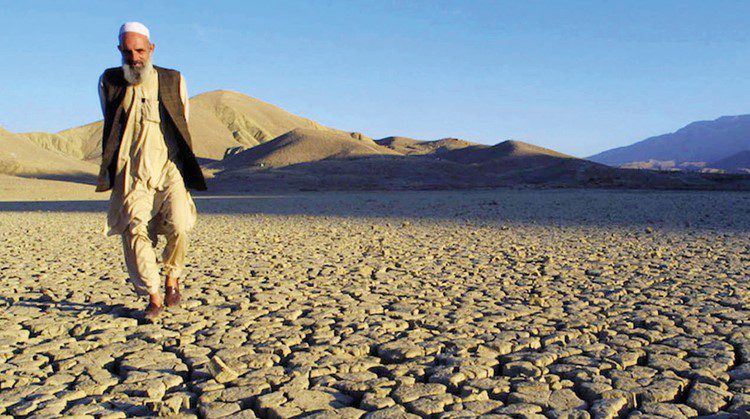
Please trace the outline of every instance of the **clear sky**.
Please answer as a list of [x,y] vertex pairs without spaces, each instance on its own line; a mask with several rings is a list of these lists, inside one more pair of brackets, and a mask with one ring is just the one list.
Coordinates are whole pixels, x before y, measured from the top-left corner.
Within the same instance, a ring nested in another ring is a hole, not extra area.
[[0,58],[0,126],[13,131],[57,131],[101,119],[95,84],[103,68],[120,65],[116,33],[122,21],[138,20],[149,26],[156,49],[153,63],[183,71],[191,95],[218,89],[236,90],[335,128],[362,132],[374,138],[397,135],[427,140],[452,137],[490,144],[513,138],[582,157],[677,129],[691,121],[750,113],[750,1],[699,0],[597,1],[552,0],[374,1],[10,1],[0,0]]

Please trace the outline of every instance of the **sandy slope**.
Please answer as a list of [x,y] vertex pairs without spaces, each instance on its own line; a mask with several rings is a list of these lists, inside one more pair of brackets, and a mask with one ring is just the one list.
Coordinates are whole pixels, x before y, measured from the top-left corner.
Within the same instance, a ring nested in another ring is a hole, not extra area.
[[[196,155],[201,158],[217,160],[222,158],[227,149],[234,147],[250,147],[270,140],[293,129],[300,128],[336,132],[342,132],[324,126],[314,121],[294,115],[276,106],[237,92],[221,90],[200,94],[190,99],[190,127]],[[35,133],[25,135],[45,149],[59,151],[79,159],[96,160],[101,154],[101,138],[102,122],[98,121],[87,125],[62,131],[56,134],[48,133]]]
[[98,172],[98,168],[95,164],[84,162],[58,151],[46,149],[34,142],[24,135],[17,135],[0,128],[0,174],[10,175],[42,177],[75,180],[82,180],[89,179]]
[[[301,130],[290,133],[270,142],[244,151],[212,166],[224,170],[218,173],[210,186],[225,193],[232,191],[317,190],[345,190],[460,189],[534,185],[544,187],[647,188],[660,189],[750,189],[750,177],[717,175],[694,173],[660,173],[651,171],[619,169],[588,161],[522,142],[508,141],[492,146],[477,145],[444,149],[438,148],[428,154],[419,154],[408,149],[409,155],[399,155],[393,148],[402,150],[417,143],[401,138],[388,142],[379,140],[383,145],[374,152],[370,143],[356,141],[344,135],[337,136],[317,131],[305,132]],[[392,155],[383,154],[381,150],[392,151]]]
[[479,164],[484,164],[496,161],[534,159],[548,161],[556,161],[562,159],[575,159],[574,157],[549,149],[519,141],[512,140],[508,140],[489,147],[480,145],[457,148],[446,154],[444,157],[457,162],[470,164],[474,163]]
[[380,155],[400,155],[391,149],[379,145],[370,139],[355,133],[350,133],[309,129],[295,129],[268,142],[228,157],[217,165],[224,169],[241,169],[259,166],[278,167],[327,159],[341,159],[357,157]]
[[421,155],[435,153],[440,153],[452,150],[468,147],[486,147],[479,144],[463,140],[452,138],[448,138],[432,141],[424,141],[403,137],[394,136],[396,137],[388,137],[374,141],[378,144],[389,148],[401,154],[408,155]]
[[191,106],[210,109],[217,119],[221,120],[230,131],[240,131],[238,142],[251,146],[268,141],[294,128],[303,128],[329,131],[331,129],[311,120],[294,115],[278,107],[252,97],[236,92],[224,90],[220,90],[197,95],[191,99]]
[[343,132],[322,125],[312,120],[300,117],[261,100],[233,91],[220,90],[197,95],[191,99],[191,113],[195,112],[190,125],[198,156],[214,159],[222,159],[227,148],[236,147],[252,147],[269,141],[285,133],[298,128],[336,133]]

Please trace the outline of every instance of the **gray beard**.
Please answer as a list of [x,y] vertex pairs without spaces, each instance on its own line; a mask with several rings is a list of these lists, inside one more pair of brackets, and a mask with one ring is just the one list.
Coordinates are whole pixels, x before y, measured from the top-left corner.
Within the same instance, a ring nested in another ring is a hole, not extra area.
[[137,85],[143,82],[146,75],[150,73],[153,68],[151,61],[149,60],[144,62],[144,66],[141,68],[137,68],[125,63],[122,64],[122,68],[124,72],[124,77],[130,85]]

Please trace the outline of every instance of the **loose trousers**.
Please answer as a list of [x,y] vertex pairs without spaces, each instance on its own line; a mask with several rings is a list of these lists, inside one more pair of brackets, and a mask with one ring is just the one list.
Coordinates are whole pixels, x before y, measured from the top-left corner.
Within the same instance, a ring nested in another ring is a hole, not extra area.
[[181,180],[172,183],[162,190],[140,187],[130,191],[124,203],[125,209],[130,221],[126,230],[122,235],[122,240],[126,266],[132,284],[136,293],[140,295],[155,294],[159,292],[161,285],[160,269],[155,250],[159,234],[166,235],[167,242],[162,257],[164,275],[179,278],[183,273],[188,245],[188,231],[192,228],[191,211],[191,199]]

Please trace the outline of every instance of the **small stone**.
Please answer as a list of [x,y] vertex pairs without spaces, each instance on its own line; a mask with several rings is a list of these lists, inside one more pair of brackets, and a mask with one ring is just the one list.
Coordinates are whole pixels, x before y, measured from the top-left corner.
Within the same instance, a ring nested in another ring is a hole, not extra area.
[[209,369],[215,380],[219,383],[226,383],[233,380],[237,378],[239,374],[228,366],[219,356],[214,356],[209,364]]
[[554,410],[564,411],[571,410],[585,410],[589,407],[586,402],[577,397],[574,391],[570,389],[563,389],[552,392],[549,398],[549,407]]
[[392,342],[390,342],[383,345],[378,348],[378,354],[385,362],[392,363],[402,362],[406,360],[420,357],[425,355],[425,351],[424,348],[403,340]]
[[525,403],[515,403],[495,410],[494,413],[504,414],[508,415],[517,416],[521,416],[525,417],[531,415],[539,414],[544,410],[541,406],[533,404]]
[[592,402],[601,398],[601,395],[607,391],[612,390],[612,386],[606,383],[602,382],[585,382],[580,384],[579,388],[579,392],[584,398],[587,402]]
[[628,405],[628,400],[624,397],[614,397],[612,398],[608,398],[596,400],[591,407],[591,414],[598,419],[612,419],[620,417],[626,412]]
[[269,409],[285,404],[288,400],[285,396],[283,392],[278,391],[276,392],[268,393],[257,397],[256,401],[256,405],[259,410],[261,414],[267,416]]
[[700,415],[709,415],[717,412],[727,405],[732,396],[732,393],[715,386],[699,382],[691,389],[687,401],[687,405],[697,410]]
[[271,387],[268,383],[264,382],[254,386],[248,385],[228,388],[221,390],[219,398],[225,402],[238,402],[245,409],[255,397],[261,394],[265,391],[270,390]]
[[395,405],[384,409],[372,412],[365,414],[364,419],[421,419],[421,417],[417,415],[407,412],[404,407],[399,405]]
[[446,393],[447,389],[445,385],[436,383],[416,383],[412,385],[403,385],[394,390],[391,395],[396,402],[403,404],[416,400],[423,397],[437,395]]
[[166,392],[166,388],[163,382],[154,380],[153,380],[148,383],[145,390],[148,397],[153,400],[161,400]]
[[648,403],[639,407],[639,411],[645,414],[656,415],[670,418],[683,419],[692,418],[698,416],[698,412],[694,409],[688,406],[682,404],[662,403]]
[[350,405],[354,399],[338,391],[331,389],[325,389],[323,390],[295,390],[287,393],[286,395],[294,405],[304,412],[309,412],[317,410],[330,410],[336,408],[342,408]]
[[486,414],[504,406],[502,402],[497,400],[483,400],[479,401],[474,401],[464,402],[463,405],[464,409],[477,414]]
[[383,409],[394,405],[397,403],[390,397],[381,397],[375,394],[371,393],[366,393],[363,397],[359,407],[365,410],[372,411]]
[[239,404],[233,403],[212,402],[207,404],[199,406],[199,410],[202,416],[208,419],[219,418],[224,417],[235,414],[241,410]]
[[537,405],[545,407],[549,407],[549,401],[552,391],[550,390],[542,390],[538,391],[534,391],[525,393],[518,392],[514,392],[509,395],[507,401],[509,405],[516,404],[530,404]]
[[503,366],[503,374],[510,377],[538,377],[542,375],[540,368],[536,367],[532,363],[525,361],[516,361],[514,362],[509,362]]
[[442,412],[445,410],[446,405],[453,404],[453,397],[449,394],[441,394],[423,397],[406,404],[406,407],[411,411],[423,417]]

